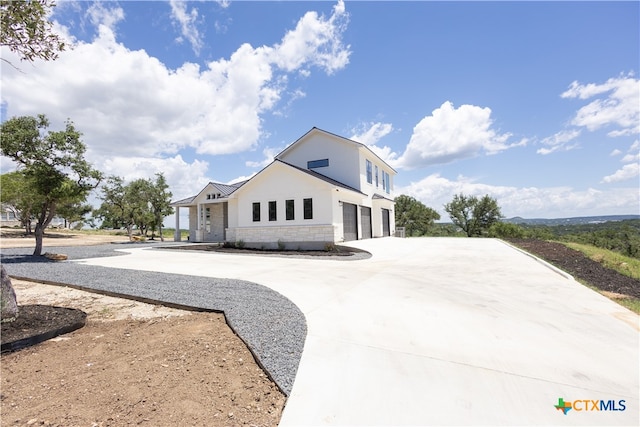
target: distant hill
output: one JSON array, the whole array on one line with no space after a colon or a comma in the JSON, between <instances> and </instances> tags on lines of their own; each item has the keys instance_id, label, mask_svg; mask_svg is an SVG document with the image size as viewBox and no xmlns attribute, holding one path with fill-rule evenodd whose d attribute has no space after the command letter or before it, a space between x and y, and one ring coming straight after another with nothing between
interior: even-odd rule
<instances>
[{"instance_id":1,"label":"distant hill","mask_svg":"<svg viewBox=\"0 0 640 427\"><path fill-rule=\"evenodd\" d=\"M541 225L551 226L566 225L596 224L614 221L633 220L640 219L640 215L609 215L605 216L574 217L570 218L556 218L552 219L538 218L531 218L529 219L518 217L503 219L503 222L518 224Z\"/></svg>"}]
</instances>

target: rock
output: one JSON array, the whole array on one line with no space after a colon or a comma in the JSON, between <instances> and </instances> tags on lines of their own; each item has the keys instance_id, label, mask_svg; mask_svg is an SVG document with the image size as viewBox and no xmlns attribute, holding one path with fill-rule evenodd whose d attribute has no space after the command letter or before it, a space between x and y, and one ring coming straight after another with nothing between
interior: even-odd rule
<instances>
[{"instance_id":1,"label":"rock","mask_svg":"<svg viewBox=\"0 0 640 427\"><path fill-rule=\"evenodd\" d=\"M11 280L6 271L4 265L2 265L0 279L1 277L0 306L0 322L9 322L15 320L18 315L18 309L15 291L12 286Z\"/></svg>"},{"instance_id":2,"label":"rock","mask_svg":"<svg viewBox=\"0 0 640 427\"><path fill-rule=\"evenodd\" d=\"M68 256L66 254L62 254L48 253L48 252L44 254L44 258L45 257L48 259L56 261L60 261L67 260Z\"/></svg>"}]
</instances>

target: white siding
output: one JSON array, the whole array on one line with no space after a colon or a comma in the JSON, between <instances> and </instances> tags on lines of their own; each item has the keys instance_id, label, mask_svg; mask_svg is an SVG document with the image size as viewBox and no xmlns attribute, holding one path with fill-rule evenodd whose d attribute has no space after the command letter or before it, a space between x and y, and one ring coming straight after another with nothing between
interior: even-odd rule
<instances>
[{"instance_id":1,"label":"white siding","mask_svg":"<svg viewBox=\"0 0 640 427\"><path fill-rule=\"evenodd\" d=\"M299 142L279 158L283 161L307 170L307 162L315 160L329 159L329 166L313 169L315 171L321 174L329 177L346 185L357 189L360 185L360 169L358 165L359 154L358 147L351 142L323 133L312 133Z\"/></svg>"}]
</instances>

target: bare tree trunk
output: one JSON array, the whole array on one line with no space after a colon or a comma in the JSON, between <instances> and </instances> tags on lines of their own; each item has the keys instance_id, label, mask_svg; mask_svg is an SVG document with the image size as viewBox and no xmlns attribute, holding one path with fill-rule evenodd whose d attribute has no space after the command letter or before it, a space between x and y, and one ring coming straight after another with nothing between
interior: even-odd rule
<instances>
[{"instance_id":1,"label":"bare tree trunk","mask_svg":"<svg viewBox=\"0 0 640 427\"><path fill-rule=\"evenodd\" d=\"M35 235L36 245L33 254L35 256L40 256L42 253L43 243L44 231L44 227L39 223L37 223L35 229Z\"/></svg>"}]
</instances>

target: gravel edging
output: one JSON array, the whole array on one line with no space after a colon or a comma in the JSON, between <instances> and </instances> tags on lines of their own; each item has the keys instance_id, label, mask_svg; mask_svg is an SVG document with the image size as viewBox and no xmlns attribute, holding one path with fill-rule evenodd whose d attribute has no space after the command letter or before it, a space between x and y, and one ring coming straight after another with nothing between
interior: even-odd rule
<instances>
[{"instance_id":1,"label":"gravel edging","mask_svg":"<svg viewBox=\"0 0 640 427\"><path fill-rule=\"evenodd\" d=\"M283 392L289 396L301 357L307 331L305 315L288 299L276 291L261 285L243 280L210 278L102 267L74 263L72 260L109 256L122 256L126 254L113 251L123 248L120 244L94 246L48 247L43 251L68 254L68 261L58 262L31 256L33 248L16 248L2 249L0 258L10 276L46 283L68 285L78 288L129 298L212 311L223 312L229 325L244 342L262 367Z\"/></svg>"}]
</instances>

